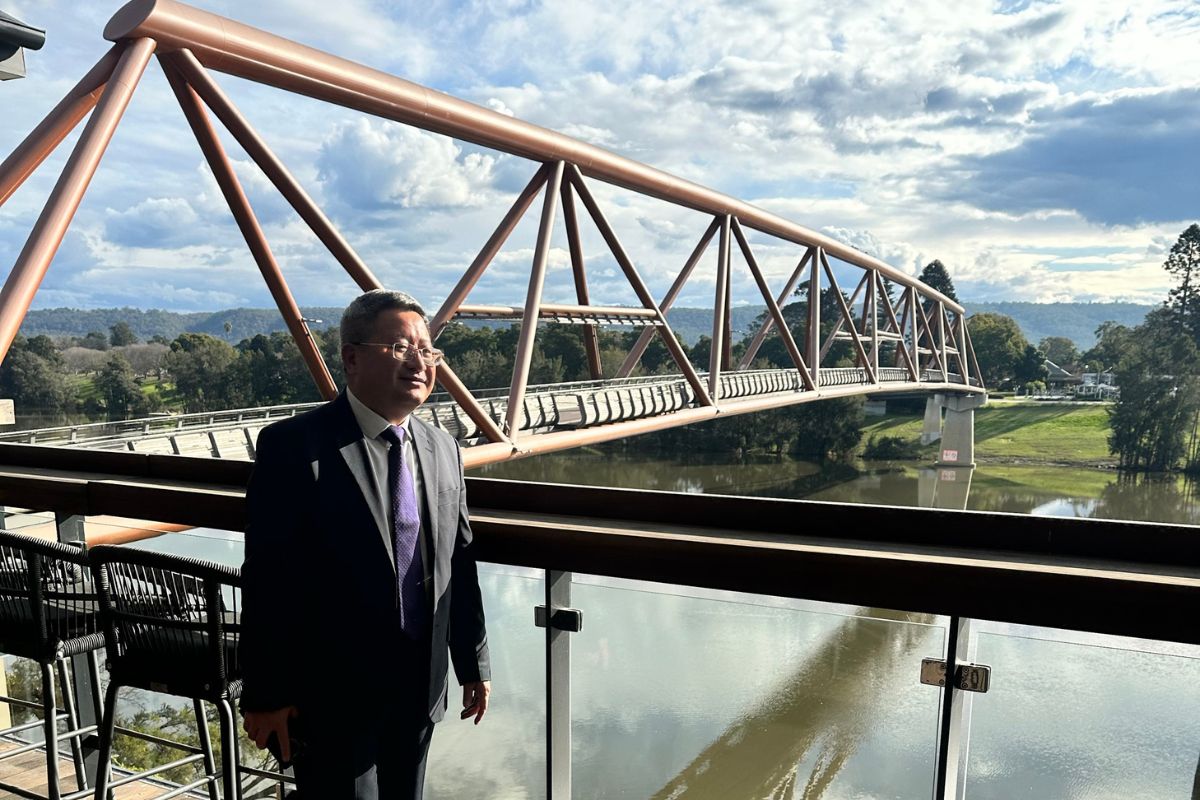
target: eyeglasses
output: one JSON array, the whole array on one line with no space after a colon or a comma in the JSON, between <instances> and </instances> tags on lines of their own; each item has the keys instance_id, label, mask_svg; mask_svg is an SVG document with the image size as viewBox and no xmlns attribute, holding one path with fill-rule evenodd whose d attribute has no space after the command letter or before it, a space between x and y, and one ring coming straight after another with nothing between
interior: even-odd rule
<instances>
[{"instance_id":1,"label":"eyeglasses","mask_svg":"<svg viewBox=\"0 0 1200 800\"><path fill-rule=\"evenodd\" d=\"M403 361L411 355L415 355L425 366L433 367L442 363L444 356L443 351L430 347L421 347L406 340L401 339L393 343L351 342L350 344L358 346L376 346L390 348L394 359Z\"/></svg>"}]
</instances>

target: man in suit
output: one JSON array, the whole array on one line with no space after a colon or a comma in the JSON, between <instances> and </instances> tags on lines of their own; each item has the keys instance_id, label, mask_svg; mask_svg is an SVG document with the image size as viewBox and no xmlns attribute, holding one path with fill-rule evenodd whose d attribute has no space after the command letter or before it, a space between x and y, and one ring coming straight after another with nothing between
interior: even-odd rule
<instances>
[{"instance_id":1,"label":"man in suit","mask_svg":"<svg viewBox=\"0 0 1200 800\"><path fill-rule=\"evenodd\" d=\"M387 800L422 797L426 756L434 725L448 705L448 659L463 689L461 718L479 722L487 711L490 689L489 657L466 502L461 453L453 437L412 416L432 391L441 353L432 347L425 314L418 301L400 291L372 290L352 301L341 319L342 358L348 387L335 400L304 414L271 425L261 432L247 498L241 653L244 681L241 704L247 733L260 748L275 743L284 761L294 760L299 795L310 800Z\"/></svg>"}]
</instances>

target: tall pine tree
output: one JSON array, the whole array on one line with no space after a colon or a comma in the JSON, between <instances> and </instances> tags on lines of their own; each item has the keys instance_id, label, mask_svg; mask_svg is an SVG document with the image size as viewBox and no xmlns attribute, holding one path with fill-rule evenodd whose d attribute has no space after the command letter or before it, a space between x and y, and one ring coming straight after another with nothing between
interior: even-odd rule
<instances>
[{"instance_id":1,"label":"tall pine tree","mask_svg":"<svg viewBox=\"0 0 1200 800\"><path fill-rule=\"evenodd\" d=\"M1181 327L1192 336L1193 340L1200 346L1200 225L1193 223L1179 236L1163 266L1177 280L1177 286L1169 292L1167 304L1175 313Z\"/></svg>"},{"instance_id":2,"label":"tall pine tree","mask_svg":"<svg viewBox=\"0 0 1200 800\"><path fill-rule=\"evenodd\" d=\"M1110 451L1119 456L1121 467L1149 471L1165 471L1183 465L1187 471L1200 471L1200 225L1192 224L1179 236L1162 267L1177 281L1163 308L1151 313L1143 323L1121 339L1120 358L1116 374L1122 395L1110 412Z\"/></svg>"},{"instance_id":3,"label":"tall pine tree","mask_svg":"<svg viewBox=\"0 0 1200 800\"><path fill-rule=\"evenodd\" d=\"M959 301L955 291L953 283L946 268L940 260L935 260L926 265L919 276L919 280L957 303Z\"/></svg>"}]
</instances>

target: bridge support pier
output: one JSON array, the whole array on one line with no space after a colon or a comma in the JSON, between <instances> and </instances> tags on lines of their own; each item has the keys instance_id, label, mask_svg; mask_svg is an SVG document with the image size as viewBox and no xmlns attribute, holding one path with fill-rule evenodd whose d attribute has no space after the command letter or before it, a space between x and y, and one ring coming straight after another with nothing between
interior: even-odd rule
<instances>
[{"instance_id":1,"label":"bridge support pier","mask_svg":"<svg viewBox=\"0 0 1200 800\"><path fill-rule=\"evenodd\" d=\"M924 508L966 510L974 467L965 467L945 467L923 468L918 471L918 506Z\"/></svg>"},{"instance_id":2,"label":"bridge support pier","mask_svg":"<svg viewBox=\"0 0 1200 800\"><path fill-rule=\"evenodd\" d=\"M930 399L932 403L936 402L945 413L940 439L941 443L935 463L939 467L974 467L974 413L976 409L984 406L987 401L987 395L954 395L939 393ZM929 415L929 406L927 406L926 420L928 425Z\"/></svg>"},{"instance_id":3,"label":"bridge support pier","mask_svg":"<svg viewBox=\"0 0 1200 800\"><path fill-rule=\"evenodd\" d=\"M926 445L941 439L942 433L942 396L934 394L928 397L925 411L923 427L920 438L920 444Z\"/></svg>"}]
</instances>

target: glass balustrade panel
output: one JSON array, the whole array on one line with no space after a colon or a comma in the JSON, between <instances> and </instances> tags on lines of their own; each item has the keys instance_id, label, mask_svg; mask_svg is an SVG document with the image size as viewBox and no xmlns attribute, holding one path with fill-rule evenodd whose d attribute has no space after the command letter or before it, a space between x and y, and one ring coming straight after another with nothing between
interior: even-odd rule
<instances>
[{"instance_id":1,"label":"glass balustrade panel","mask_svg":"<svg viewBox=\"0 0 1200 800\"><path fill-rule=\"evenodd\" d=\"M492 800L539 800L546 797L545 630L534 626L534 607L544 603L544 572L537 570L480 563L479 576L487 622L494 691L489 710L479 726L459 718L463 696L452 674L450 680L449 708L444 721L436 726L428 761L425 797L429 800L461 800L465 798L488 798Z\"/></svg>"},{"instance_id":2,"label":"glass balustrade panel","mask_svg":"<svg viewBox=\"0 0 1200 800\"><path fill-rule=\"evenodd\" d=\"M933 787L940 691L919 681L921 659L944 657L945 621L936 617L577 575L571 605L583 610L583 631L573 636L573 796L578 800L618 797L687 800L794 797L928 799Z\"/></svg>"},{"instance_id":3,"label":"glass balustrade panel","mask_svg":"<svg viewBox=\"0 0 1200 800\"><path fill-rule=\"evenodd\" d=\"M1133 800L1193 800L1200 792L1200 647L995 623L976 622L976 644L972 661L992 667L990 690L973 696L967 759L965 797L969 800L1007 800L1018 797L1058 800L1081 798Z\"/></svg>"}]
</instances>

